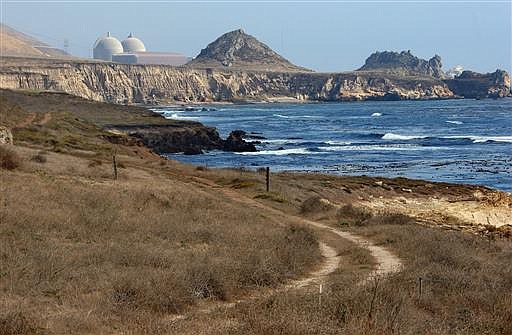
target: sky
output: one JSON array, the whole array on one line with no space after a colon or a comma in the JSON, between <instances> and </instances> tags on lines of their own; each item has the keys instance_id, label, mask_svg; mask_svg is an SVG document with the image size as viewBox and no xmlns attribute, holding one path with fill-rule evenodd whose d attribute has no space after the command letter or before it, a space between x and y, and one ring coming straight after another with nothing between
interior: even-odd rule
<instances>
[{"instance_id":1,"label":"sky","mask_svg":"<svg viewBox=\"0 0 512 335\"><path fill-rule=\"evenodd\" d=\"M317 71L328 72L349 71L360 67L371 53L385 50L394 51L409 50L418 57L427 59L436 54L441 55L444 70L460 64L465 68L481 72L491 72L498 68L512 70L512 54L511 0L497 1L445 1L439 0L342 2L329 0L321 2L305 1L255 1L247 2L223 1L211 2L206 0L193 2L159 1L59 1L40 1L1 0L1 21L20 31L30 34L51 45L63 47L65 39L69 40L69 51L74 55L90 57L95 39L109 31L121 41L131 32L143 40L148 51L166 51L181 52L191 57L195 56L208 44L224 33L236 29L242 28L294 63Z\"/></svg>"}]
</instances>

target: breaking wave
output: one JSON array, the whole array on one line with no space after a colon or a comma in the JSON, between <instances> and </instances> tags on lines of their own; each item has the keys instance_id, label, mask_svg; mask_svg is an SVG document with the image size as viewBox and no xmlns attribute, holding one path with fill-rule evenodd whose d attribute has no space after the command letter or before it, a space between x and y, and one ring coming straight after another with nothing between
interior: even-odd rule
<instances>
[{"instance_id":1,"label":"breaking wave","mask_svg":"<svg viewBox=\"0 0 512 335\"><path fill-rule=\"evenodd\" d=\"M248 155L246 156L255 155L279 155L277 156L285 155L289 155L293 154L300 155L313 154L316 152L311 152L306 148L293 148L293 149L271 150L266 150L255 152L238 152L235 154L242 155Z\"/></svg>"},{"instance_id":2,"label":"breaking wave","mask_svg":"<svg viewBox=\"0 0 512 335\"><path fill-rule=\"evenodd\" d=\"M443 149L440 147L433 147L413 145L404 144L400 145L382 145L375 144L371 145L355 145L339 146L323 147L319 147L320 150L327 151L335 151L333 152L340 151L411 151L430 150L434 150Z\"/></svg>"},{"instance_id":3,"label":"breaking wave","mask_svg":"<svg viewBox=\"0 0 512 335\"><path fill-rule=\"evenodd\" d=\"M387 133L382 136L382 139L387 140L404 140L419 139L423 139L428 137L428 136L408 135L403 135L391 133Z\"/></svg>"},{"instance_id":4,"label":"breaking wave","mask_svg":"<svg viewBox=\"0 0 512 335\"><path fill-rule=\"evenodd\" d=\"M503 142L512 143L512 136L490 136L470 135L440 136L441 137L431 136L407 135L403 135L391 133L387 133L381 137L385 140L402 140L425 139L463 139L470 140L474 143L497 142Z\"/></svg>"}]
</instances>

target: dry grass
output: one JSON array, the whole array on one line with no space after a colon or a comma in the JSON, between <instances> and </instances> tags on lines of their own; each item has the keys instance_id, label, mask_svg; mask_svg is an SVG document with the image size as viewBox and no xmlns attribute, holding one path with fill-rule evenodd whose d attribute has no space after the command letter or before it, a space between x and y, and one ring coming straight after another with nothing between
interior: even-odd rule
<instances>
[{"instance_id":1,"label":"dry grass","mask_svg":"<svg viewBox=\"0 0 512 335\"><path fill-rule=\"evenodd\" d=\"M143 167L139 170L133 167L135 161L126 157L126 167L117 182L101 176L112 168L108 163L89 167L90 159L49 153L45 165L29 161L22 170L2 173L0 221L0 303L7 311L19 305L21 316L2 315L3 328L27 326L17 333L30 333L29 329L43 329L45 333L101 333L115 330L145 332L169 314L186 312L197 304L212 300L222 301L237 298L263 287L273 287L309 270L320 258L316 238L311 230L297 226L278 226L256 210L232 203L214 190L205 190L190 183L168 177L156 168ZM38 151L23 148L21 157L30 157Z\"/></svg>"},{"instance_id":2,"label":"dry grass","mask_svg":"<svg viewBox=\"0 0 512 335\"><path fill-rule=\"evenodd\" d=\"M483 241L480 237L461 233L448 233L414 225L390 225L386 224L355 228L357 233L366 235L401 255L406 260L405 269L399 274L363 285L356 285L360 278L353 272L331 277L326 286L320 302L317 290L279 294L252 304L244 304L237 309L207 317L207 320L192 320L196 327L194 331L190 331L191 323L179 324L176 329L178 333L211 334L374 334L512 334L512 265L510 261L512 246L508 243ZM367 262L364 256L359 260L355 257L354 264ZM418 282L422 278L422 291L420 296ZM357 254L357 250L350 250L350 254ZM207 323L217 325L208 328ZM341 264L352 270L349 265Z\"/></svg>"}]
</instances>

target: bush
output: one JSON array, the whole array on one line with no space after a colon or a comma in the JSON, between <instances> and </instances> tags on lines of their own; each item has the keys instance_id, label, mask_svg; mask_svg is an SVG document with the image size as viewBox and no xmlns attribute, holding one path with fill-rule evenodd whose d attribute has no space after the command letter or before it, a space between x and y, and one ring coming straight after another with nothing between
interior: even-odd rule
<instances>
[{"instance_id":1,"label":"bush","mask_svg":"<svg viewBox=\"0 0 512 335\"><path fill-rule=\"evenodd\" d=\"M31 162L32 161L39 163L46 163L47 161L47 157L44 155L40 153L39 153L35 155L34 154L31 158Z\"/></svg>"},{"instance_id":2,"label":"bush","mask_svg":"<svg viewBox=\"0 0 512 335\"><path fill-rule=\"evenodd\" d=\"M316 213L320 212L327 211L333 208L333 206L326 200L318 196L312 196L304 201L301 205L300 209L302 214L311 213Z\"/></svg>"},{"instance_id":3,"label":"bush","mask_svg":"<svg viewBox=\"0 0 512 335\"><path fill-rule=\"evenodd\" d=\"M92 168L95 167L100 166L102 165L102 161L99 159L93 159L89 161L88 167Z\"/></svg>"},{"instance_id":4,"label":"bush","mask_svg":"<svg viewBox=\"0 0 512 335\"><path fill-rule=\"evenodd\" d=\"M368 220L367 221L368 224L385 225L401 225L414 224L415 220L411 217L407 215L394 213L384 213L386 214L381 214L373 216L373 217Z\"/></svg>"},{"instance_id":5,"label":"bush","mask_svg":"<svg viewBox=\"0 0 512 335\"><path fill-rule=\"evenodd\" d=\"M21 165L21 159L14 151L10 149L5 146L0 146L0 167L3 169L9 170L13 170L17 168Z\"/></svg>"},{"instance_id":6,"label":"bush","mask_svg":"<svg viewBox=\"0 0 512 335\"><path fill-rule=\"evenodd\" d=\"M36 327L30 322L28 320L25 315L19 312L7 312L9 313L0 316L0 334L5 335L12 335L37 334L39 333Z\"/></svg>"},{"instance_id":7,"label":"bush","mask_svg":"<svg viewBox=\"0 0 512 335\"><path fill-rule=\"evenodd\" d=\"M338 209L336 215L337 219L346 222L357 225L361 225L365 223L364 222L372 217L371 213L361 208L355 207L350 204L348 204Z\"/></svg>"}]
</instances>

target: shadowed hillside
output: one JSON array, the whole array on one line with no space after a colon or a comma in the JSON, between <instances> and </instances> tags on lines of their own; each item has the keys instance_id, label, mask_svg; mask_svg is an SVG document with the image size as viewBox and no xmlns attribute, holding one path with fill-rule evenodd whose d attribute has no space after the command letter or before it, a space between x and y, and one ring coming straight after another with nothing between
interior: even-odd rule
<instances>
[{"instance_id":1,"label":"shadowed hillside","mask_svg":"<svg viewBox=\"0 0 512 335\"><path fill-rule=\"evenodd\" d=\"M20 32L4 24L0 24L0 38L2 42L2 56L32 57L53 58L68 58L73 56L60 49L51 46L38 40L33 37Z\"/></svg>"}]
</instances>

